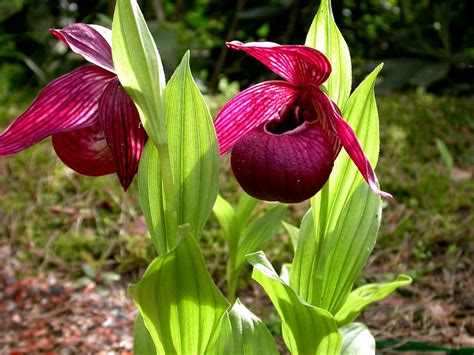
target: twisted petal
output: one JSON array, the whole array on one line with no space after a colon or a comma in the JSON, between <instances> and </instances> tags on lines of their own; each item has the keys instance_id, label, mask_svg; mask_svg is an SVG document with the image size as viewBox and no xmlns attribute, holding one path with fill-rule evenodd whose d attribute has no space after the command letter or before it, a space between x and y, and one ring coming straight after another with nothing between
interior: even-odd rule
<instances>
[{"instance_id":1,"label":"twisted petal","mask_svg":"<svg viewBox=\"0 0 474 355\"><path fill-rule=\"evenodd\" d=\"M92 125L98 121L98 104L101 93L113 77L112 74L96 66L81 67L55 80L47 85L28 109L11 124L0 136L0 156L13 155L40 141L46 137L56 133L73 130Z\"/></svg>"},{"instance_id":2,"label":"twisted petal","mask_svg":"<svg viewBox=\"0 0 474 355\"><path fill-rule=\"evenodd\" d=\"M117 79L113 79L103 93L99 105L99 119L109 147L114 158L115 168L122 186L126 190L131 183L138 170L139 161L147 138L145 131L141 125L138 112L134 104Z\"/></svg>"},{"instance_id":3,"label":"twisted petal","mask_svg":"<svg viewBox=\"0 0 474 355\"><path fill-rule=\"evenodd\" d=\"M244 43L236 41L227 42L227 47L244 51L256 58L274 72L295 86L300 87L311 83L318 86L325 82L331 73L331 66L327 58L320 52L312 48L300 45L280 45L270 42L254 42Z\"/></svg>"},{"instance_id":4,"label":"twisted petal","mask_svg":"<svg viewBox=\"0 0 474 355\"><path fill-rule=\"evenodd\" d=\"M107 144L104 133L102 132L99 122L91 126L73 131L55 134L52 138L54 148L59 158L69 167L82 175L95 176L107 175L115 172L115 167L112 153Z\"/></svg>"},{"instance_id":5,"label":"twisted petal","mask_svg":"<svg viewBox=\"0 0 474 355\"><path fill-rule=\"evenodd\" d=\"M111 46L108 41L110 35L106 35L111 31L103 27L94 27L90 25L79 23L68 26L62 29L52 29L50 30L54 35L68 46L74 52L82 56L88 61L109 71L115 74L112 58Z\"/></svg>"},{"instance_id":6,"label":"twisted petal","mask_svg":"<svg viewBox=\"0 0 474 355\"><path fill-rule=\"evenodd\" d=\"M245 134L261 124L270 120L278 118L278 112L297 98L298 91L289 84L282 81L267 81L251 87L238 94L223 107L216 118L214 123L220 148L220 155L224 154Z\"/></svg>"},{"instance_id":7,"label":"twisted petal","mask_svg":"<svg viewBox=\"0 0 474 355\"><path fill-rule=\"evenodd\" d=\"M88 26L92 27L94 29L106 40L110 47L111 45L112 47L112 33L111 29L105 27L100 25L94 24L89 24Z\"/></svg>"},{"instance_id":8,"label":"twisted petal","mask_svg":"<svg viewBox=\"0 0 474 355\"><path fill-rule=\"evenodd\" d=\"M320 103L320 109L323 110L329 119L330 127L337 135L344 148L374 193L375 193L385 198L393 198L391 194L385 192L379 189L377 185L378 181L373 169L370 164L361 147L354 132L347 122L343 118L338 108L322 91L318 90L314 92L315 97Z\"/></svg>"}]
</instances>

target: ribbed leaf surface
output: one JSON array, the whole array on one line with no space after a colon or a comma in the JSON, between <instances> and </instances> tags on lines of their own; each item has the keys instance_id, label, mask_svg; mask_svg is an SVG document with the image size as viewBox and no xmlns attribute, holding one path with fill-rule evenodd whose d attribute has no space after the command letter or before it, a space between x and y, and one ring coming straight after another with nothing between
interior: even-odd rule
<instances>
[{"instance_id":1,"label":"ribbed leaf surface","mask_svg":"<svg viewBox=\"0 0 474 355\"><path fill-rule=\"evenodd\" d=\"M335 314L342 305L350 292L355 279L365 263L375 243L381 216L381 199L372 193L362 178L356 167L345 152L341 151L329 180L321 192L312 199L312 219L306 223L311 223L313 227L300 234L290 280L292 286L301 297L311 304L326 309ZM362 146L372 165L376 165L379 147L378 114L373 90L376 76L382 66L378 66L359 86L351 96L346 106L344 115L356 133Z\"/></svg>"},{"instance_id":2,"label":"ribbed leaf surface","mask_svg":"<svg viewBox=\"0 0 474 355\"><path fill-rule=\"evenodd\" d=\"M351 62L350 52L346 43L334 20L330 0L322 0L317 13L308 32L305 45L316 49L325 54L331 64L332 70L330 77L323 86L327 87L329 96L342 110L350 94L352 77Z\"/></svg>"},{"instance_id":3,"label":"ribbed leaf surface","mask_svg":"<svg viewBox=\"0 0 474 355\"><path fill-rule=\"evenodd\" d=\"M292 354L338 354L341 348L342 337L338 331L334 318L330 313L323 309L315 307L301 300L292 288L281 279L277 274L270 263L262 252L257 252L247 256L247 260L252 264L254 268L252 276L265 290L280 316L283 322L282 326L283 336L285 343Z\"/></svg>"},{"instance_id":4,"label":"ribbed leaf surface","mask_svg":"<svg viewBox=\"0 0 474 355\"><path fill-rule=\"evenodd\" d=\"M211 212L218 192L219 159L218 144L211 116L204 100L192 76L189 64L189 52L187 52L166 87L165 93L166 111L166 123L172 170L174 179L178 225L189 224L191 234L198 238Z\"/></svg>"},{"instance_id":5,"label":"ribbed leaf surface","mask_svg":"<svg viewBox=\"0 0 474 355\"><path fill-rule=\"evenodd\" d=\"M131 97L137 106L141 121L146 131L155 143L161 142L166 138L163 93L165 86L165 78L160 56L155 43L142 14L136 0L118 0L116 4L112 28L112 54L115 70L122 85Z\"/></svg>"},{"instance_id":6,"label":"ribbed leaf surface","mask_svg":"<svg viewBox=\"0 0 474 355\"><path fill-rule=\"evenodd\" d=\"M219 339L210 353L219 354L252 355L273 354L279 354L275 343L270 332L262 321L249 310L237 299L232 308L227 311L226 315L223 319Z\"/></svg>"},{"instance_id":7,"label":"ribbed leaf surface","mask_svg":"<svg viewBox=\"0 0 474 355\"><path fill-rule=\"evenodd\" d=\"M189 64L189 53L187 53L167 85L165 89L168 143L174 181L178 224L182 225L187 224L192 235L198 238L211 211L217 195L218 189L219 156L218 145L211 118L205 102L200 93L191 75ZM159 155L156 147L150 141L146 146L142 156L139 171L139 187L141 204L151 236L157 246L160 253L166 252L169 243L165 224L163 196Z\"/></svg>"},{"instance_id":8,"label":"ribbed leaf surface","mask_svg":"<svg viewBox=\"0 0 474 355\"><path fill-rule=\"evenodd\" d=\"M408 285L413 281L408 275L399 275L395 281L387 283L377 283L364 285L352 291L342 307L335 316L339 326L343 326L351 322L362 312L364 308L373 303L381 300L385 298L395 291L397 288Z\"/></svg>"},{"instance_id":9,"label":"ribbed leaf surface","mask_svg":"<svg viewBox=\"0 0 474 355\"><path fill-rule=\"evenodd\" d=\"M145 145L139 165L138 176L138 181L140 204L145 218L149 233L157 251L160 255L164 253L168 250L168 242L164 212L162 184L161 170L158 152L154 144L151 140Z\"/></svg>"},{"instance_id":10,"label":"ribbed leaf surface","mask_svg":"<svg viewBox=\"0 0 474 355\"><path fill-rule=\"evenodd\" d=\"M185 236L172 251L157 258L148 268L140 281L136 284L130 286L129 290L139 310L143 317L144 323L154 343L158 354L204 354L210 344L216 329L221 324L221 319L229 305L211 278L195 240L190 236Z\"/></svg>"},{"instance_id":11,"label":"ribbed leaf surface","mask_svg":"<svg viewBox=\"0 0 474 355\"><path fill-rule=\"evenodd\" d=\"M134 333L133 337L134 341L133 347L134 354L141 355L155 355L156 351L155 346L151 337L149 333L144 324L143 318L138 311L135 320L134 329Z\"/></svg>"}]
</instances>

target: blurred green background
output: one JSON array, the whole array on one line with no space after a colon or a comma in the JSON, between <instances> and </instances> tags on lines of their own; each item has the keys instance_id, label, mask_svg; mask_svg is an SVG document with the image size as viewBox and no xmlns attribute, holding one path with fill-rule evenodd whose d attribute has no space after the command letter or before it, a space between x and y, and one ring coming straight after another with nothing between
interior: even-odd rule
<instances>
[{"instance_id":1,"label":"blurred green background","mask_svg":"<svg viewBox=\"0 0 474 355\"><path fill-rule=\"evenodd\" d=\"M414 285L402 295L412 307L388 315L390 320L410 317L406 332L418 339L433 327L440 330L431 342L463 345L447 329L472 338L474 327L472 316L474 293L473 269L474 129L472 90L474 86L474 27L472 23L474 1L444 0L333 0L334 17L350 48L354 69L354 87L378 62L386 63L375 91L378 97L381 133L381 155L377 172L382 187L396 198L386 203L378 244L360 283L384 281L403 271L415 277ZM114 271L107 278L135 279L154 256L137 200L136 181L127 193L123 193L115 177L90 178L77 175L58 161L47 140L14 157L0 159L0 245L8 245L12 257L31 268L62 270L80 280L91 278L100 283L102 271ZM158 45L168 79L187 49L191 49L191 67L213 114L239 90L273 76L271 72L249 56L239 52L229 52L224 45L225 40L253 41L263 39L279 43L302 44L320 1L283 0L233 1L185 0L145 0L139 2ZM86 62L70 51L47 31L53 27L62 27L75 22L95 23L110 27L114 1L0 0L0 130L27 108L44 84ZM201 244L211 272L221 287L225 271L225 249L222 234L212 215ZM276 267L292 258L288 237L282 229L265 250ZM435 299L451 312L452 323L440 322L424 313L425 299ZM229 170L227 158L222 158L221 192L232 201L238 194L238 188ZM376 318L365 320L373 328L395 334L401 323ZM292 206L286 220L297 225L308 204ZM249 285L249 269L240 284L243 294ZM278 324L275 316L268 322Z\"/></svg>"},{"instance_id":2,"label":"blurred green background","mask_svg":"<svg viewBox=\"0 0 474 355\"><path fill-rule=\"evenodd\" d=\"M422 87L439 94L467 95L473 87L474 27L469 25L474 11L473 1L445 0L360 0L336 0L332 2L335 19L349 44L354 63L356 82L380 61L385 61L384 80L379 87L380 91ZM238 80L244 86L270 74L249 57L238 53L229 53L223 44L225 40L249 41L266 39L279 43L302 44L320 0L305 1L297 0L220 1L200 0L144 0L139 1L158 44L168 75L174 70L186 49L192 50L194 72L207 90L216 91L220 77ZM95 23L110 27L115 1L25 0L2 0L0 5L0 77L3 83L2 89L42 84L78 65L78 58L61 46L47 31L52 27L62 27L74 22Z\"/></svg>"}]
</instances>

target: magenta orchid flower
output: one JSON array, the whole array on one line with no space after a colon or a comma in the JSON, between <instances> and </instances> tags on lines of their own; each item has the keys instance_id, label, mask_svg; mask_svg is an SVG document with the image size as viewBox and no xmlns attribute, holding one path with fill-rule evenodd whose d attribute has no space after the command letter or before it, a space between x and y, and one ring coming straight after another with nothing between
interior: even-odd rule
<instances>
[{"instance_id":1,"label":"magenta orchid flower","mask_svg":"<svg viewBox=\"0 0 474 355\"><path fill-rule=\"evenodd\" d=\"M328 79L331 72L331 65L322 53L312 48L300 45L280 45L269 42L257 42L243 43L235 41L227 43L228 48L244 51L254 57L285 80L267 81L251 87L238 94L221 109L215 121L215 126L222 155L232 148L231 164L234 175L244 190L250 195L263 200L291 203L300 202L313 196L323 187L330 175L335 160L343 146L373 191L385 198L391 198L390 194L382 191L378 188L375 174L350 126L344 121L338 108L319 87Z\"/></svg>"},{"instance_id":2,"label":"magenta orchid flower","mask_svg":"<svg viewBox=\"0 0 474 355\"><path fill-rule=\"evenodd\" d=\"M129 187L137 171L139 161L147 136L140 122L138 112L131 100L120 84L114 70L111 48L111 31L100 26L81 24L74 24L61 29L52 29L51 32L75 52L93 64L80 67L48 84L40 93L31 106L10 125L0 136L0 156L12 155L24 150L51 135L53 146L59 158L68 166L80 174L91 176L100 176L116 172L125 191Z\"/></svg>"}]
</instances>

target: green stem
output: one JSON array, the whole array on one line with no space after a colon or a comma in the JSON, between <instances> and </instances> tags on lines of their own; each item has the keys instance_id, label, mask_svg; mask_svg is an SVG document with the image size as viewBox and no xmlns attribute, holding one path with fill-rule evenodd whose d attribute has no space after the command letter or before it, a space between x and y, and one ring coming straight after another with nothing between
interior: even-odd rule
<instances>
[{"instance_id":1,"label":"green stem","mask_svg":"<svg viewBox=\"0 0 474 355\"><path fill-rule=\"evenodd\" d=\"M232 304L235 302L237 287L237 283L239 274L235 268L235 253L231 250L230 249L229 257L227 263L226 275L227 281L227 295L230 303Z\"/></svg>"}]
</instances>

